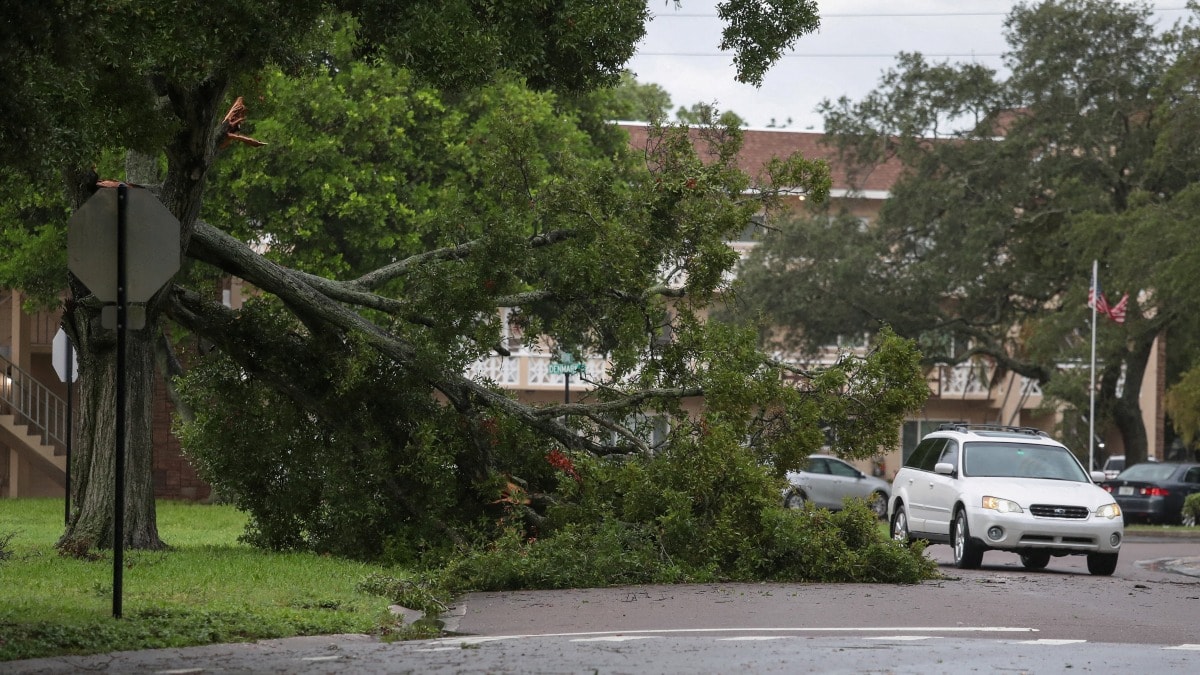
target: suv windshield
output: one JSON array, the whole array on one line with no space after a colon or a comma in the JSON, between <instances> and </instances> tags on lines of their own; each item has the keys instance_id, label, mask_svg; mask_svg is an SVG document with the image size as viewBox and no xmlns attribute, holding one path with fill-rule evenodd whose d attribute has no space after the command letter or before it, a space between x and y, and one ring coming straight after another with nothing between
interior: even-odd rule
<instances>
[{"instance_id":1,"label":"suv windshield","mask_svg":"<svg viewBox=\"0 0 1200 675\"><path fill-rule=\"evenodd\" d=\"M966 442L963 451L964 461L963 474L968 476L1034 478L1090 482L1077 460L1064 448L1058 446L1014 443L1010 442Z\"/></svg>"}]
</instances>

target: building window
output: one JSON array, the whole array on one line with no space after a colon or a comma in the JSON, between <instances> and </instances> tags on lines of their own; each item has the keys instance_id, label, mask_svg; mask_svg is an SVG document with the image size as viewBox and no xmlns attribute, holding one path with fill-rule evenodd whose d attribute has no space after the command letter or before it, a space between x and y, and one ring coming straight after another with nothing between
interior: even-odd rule
<instances>
[{"instance_id":1,"label":"building window","mask_svg":"<svg viewBox=\"0 0 1200 675\"><path fill-rule=\"evenodd\" d=\"M766 231L765 225L765 218L762 214L758 214L751 217L750 221L742 231L731 240L737 242L759 242Z\"/></svg>"},{"instance_id":2,"label":"building window","mask_svg":"<svg viewBox=\"0 0 1200 675\"><path fill-rule=\"evenodd\" d=\"M653 450L659 448L667 441L671 427L669 420L666 416L655 414L643 414L639 413L628 417L622 421L622 426L634 433ZM618 445L625 440L616 432L612 432L609 437L609 442L614 445Z\"/></svg>"},{"instance_id":3,"label":"building window","mask_svg":"<svg viewBox=\"0 0 1200 675\"><path fill-rule=\"evenodd\" d=\"M925 435L934 431L942 424L950 423L952 420L914 420L904 422L902 433L902 463L906 463L914 450Z\"/></svg>"}]
</instances>

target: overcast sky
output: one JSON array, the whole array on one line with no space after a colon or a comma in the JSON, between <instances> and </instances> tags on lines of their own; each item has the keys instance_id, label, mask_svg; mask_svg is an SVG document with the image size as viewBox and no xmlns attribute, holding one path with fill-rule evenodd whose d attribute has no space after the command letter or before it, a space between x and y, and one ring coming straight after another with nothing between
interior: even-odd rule
<instances>
[{"instance_id":1,"label":"overcast sky","mask_svg":"<svg viewBox=\"0 0 1200 675\"><path fill-rule=\"evenodd\" d=\"M720 110L732 110L754 127L786 124L795 130L822 130L822 120L814 110L821 100L847 96L856 101L875 87L882 72L895 64L895 53L920 51L933 61L976 61L1000 70L1006 44L1003 34L1003 18L1016 3L1011 0L818 0L822 24L818 32L799 39L790 53L782 58L767 74L761 88L736 83L730 55L718 51L722 23L715 11L716 0L685 0L677 10L674 0L647 0L655 19L649 23L647 35L629 66L640 82L658 84L668 90L675 108L700 102L715 103ZM1165 27L1185 16L1186 0L1154 0L1159 25Z\"/></svg>"}]
</instances>

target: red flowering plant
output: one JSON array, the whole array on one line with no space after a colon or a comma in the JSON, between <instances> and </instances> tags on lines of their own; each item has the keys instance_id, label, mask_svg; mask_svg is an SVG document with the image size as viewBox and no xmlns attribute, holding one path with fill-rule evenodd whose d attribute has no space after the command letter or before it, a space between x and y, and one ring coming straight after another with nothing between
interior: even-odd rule
<instances>
[{"instance_id":1,"label":"red flowering plant","mask_svg":"<svg viewBox=\"0 0 1200 675\"><path fill-rule=\"evenodd\" d=\"M547 460L550 465L568 475L578 483L582 483L581 477L572 460L568 457L558 448L554 448L547 454Z\"/></svg>"}]
</instances>

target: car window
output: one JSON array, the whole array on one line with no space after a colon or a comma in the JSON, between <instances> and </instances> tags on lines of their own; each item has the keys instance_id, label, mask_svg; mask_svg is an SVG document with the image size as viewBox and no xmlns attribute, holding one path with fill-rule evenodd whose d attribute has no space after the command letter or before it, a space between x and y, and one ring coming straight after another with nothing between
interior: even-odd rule
<instances>
[{"instance_id":1,"label":"car window","mask_svg":"<svg viewBox=\"0 0 1200 675\"><path fill-rule=\"evenodd\" d=\"M834 475L845 477L857 477L859 472L853 467L843 462L832 460L828 460L827 463L829 472Z\"/></svg>"},{"instance_id":2,"label":"car window","mask_svg":"<svg viewBox=\"0 0 1200 675\"><path fill-rule=\"evenodd\" d=\"M824 458L810 458L809 464L806 470L810 473L823 474L828 474L830 473L827 462Z\"/></svg>"},{"instance_id":3,"label":"car window","mask_svg":"<svg viewBox=\"0 0 1200 675\"><path fill-rule=\"evenodd\" d=\"M958 466L958 441L949 438L936 463L948 463L952 465L957 472Z\"/></svg>"},{"instance_id":4,"label":"car window","mask_svg":"<svg viewBox=\"0 0 1200 675\"><path fill-rule=\"evenodd\" d=\"M1183 479L1183 482L1188 483L1200 483L1200 466L1189 468Z\"/></svg>"},{"instance_id":5,"label":"car window","mask_svg":"<svg viewBox=\"0 0 1200 675\"><path fill-rule=\"evenodd\" d=\"M1133 465L1123 471L1117 476L1117 480L1125 480L1154 482L1167 480L1177 468L1177 465L1164 464L1153 462L1146 462Z\"/></svg>"},{"instance_id":6,"label":"car window","mask_svg":"<svg viewBox=\"0 0 1200 675\"><path fill-rule=\"evenodd\" d=\"M1105 462L1104 469L1107 470L1121 471L1124 467L1124 457L1112 457Z\"/></svg>"},{"instance_id":7,"label":"car window","mask_svg":"<svg viewBox=\"0 0 1200 675\"><path fill-rule=\"evenodd\" d=\"M1090 482L1079 463L1068 450L1060 446L1013 443L969 442L964 444L964 460L963 474L971 476L1034 478Z\"/></svg>"},{"instance_id":8,"label":"car window","mask_svg":"<svg viewBox=\"0 0 1200 675\"><path fill-rule=\"evenodd\" d=\"M928 471L932 471L942 450L946 443L947 439L943 438L926 438L916 447L905 464L906 467L914 468Z\"/></svg>"}]
</instances>

